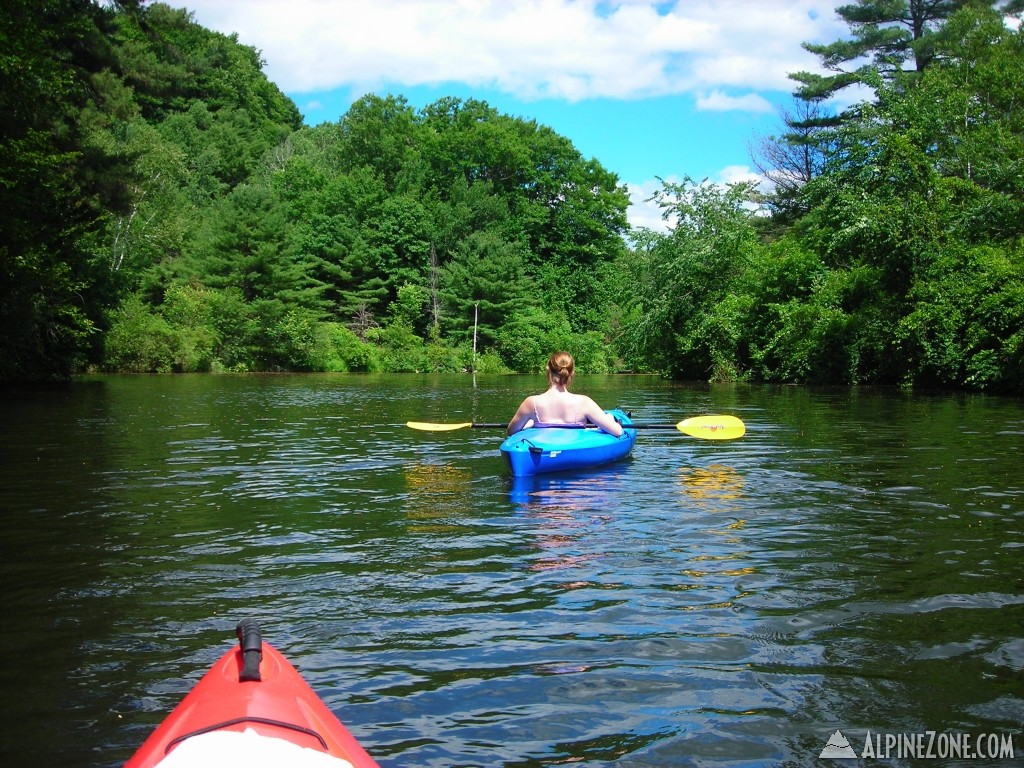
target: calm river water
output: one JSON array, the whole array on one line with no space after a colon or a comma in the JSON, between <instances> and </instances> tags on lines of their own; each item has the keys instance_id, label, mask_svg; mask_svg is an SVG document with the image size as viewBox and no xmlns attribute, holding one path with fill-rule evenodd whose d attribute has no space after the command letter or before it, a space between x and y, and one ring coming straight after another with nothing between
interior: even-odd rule
<instances>
[{"instance_id":1,"label":"calm river water","mask_svg":"<svg viewBox=\"0 0 1024 768\"><path fill-rule=\"evenodd\" d=\"M576 385L604 405L629 408L637 421L664 422L706 413L733 413L747 422L748 435L735 442L704 442L673 431L642 431L632 458L598 473L513 484L497 451L501 430L414 433L404 421L504 421L541 377L306 376L95 377L61 389L3 393L0 409L2 744L0 765L119 766L233 640L236 621L252 616L385 768L471 766L841 766L818 757L837 730L857 753L889 736L930 732L1011 738L1018 764L1024 754L1024 406L1015 399L860 390L674 385L649 377L581 378ZM931 765L1002 765L1007 759L931 761ZM887 764L909 764L892 751Z\"/></svg>"}]
</instances>

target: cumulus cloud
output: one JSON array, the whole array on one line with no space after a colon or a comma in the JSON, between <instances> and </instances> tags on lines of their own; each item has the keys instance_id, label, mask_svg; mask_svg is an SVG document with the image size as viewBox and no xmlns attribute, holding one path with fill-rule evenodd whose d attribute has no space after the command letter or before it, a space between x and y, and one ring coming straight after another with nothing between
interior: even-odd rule
<instances>
[{"instance_id":1,"label":"cumulus cloud","mask_svg":"<svg viewBox=\"0 0 1024 768\"><path fill-rule=\"evenodd\" d=\"M697 110L706 111L738 111L770 113L775 111L775 107L761 95L754 93L749 93L738 96L733 96L718 90L705 94L698 94L696 101Z\"/></svg>"},{"instance_id":2,"label":"cumulus cloud","mask_svg":"<svg viewBox=\"0 0 1024 768\"><path fill-rule=\"evenodd\" d=\"M627 217L631 227L635 230L643 228L659 232L666 232L670 227L672 222L663 218L661 209L655 201L651 200L652 196L662 188L662 182L657 179L651 179L642 182L626 184L629 191L630 205L627 211ZM680 183L682 179L671 177L664 180L673 183Z\"/></svg>"},{"instance_id":3,"label":"cumulus cloud","mask_svg":"<svg viewBox=\"0 0 1024 768\"><path fill-rule=\"evenodd\" d=\"M288 93L308 93L349 87L355 92L390 86L415 86L457 82L476 87L496 88L520 99L555 98L573 101L598 97L631 99L691 92L710 94L711 103L732 104L731 109L764 110L764 104L751 91L793 89L786 73L816 67L816 59L800 48L801 41L835 39L846 29L835 17L832 0L682 0L671 4L632 0L325 0L183 0L200 24L224 32L237 32L240 41L261 50L269 77ZM746 93L728 96L727 89Z\"/></svg>"},{"instance_id":4,"label":"cumulus cloud","mask_svg":"<svg viewBox=\"0 0 1024 768\"><path fill-rule=\"evenodd\" d=\"M715 180L716 183L725 184L748 182L755 184L761 183L764 179L761 175L754 171L749 166L743 165L730 165L720 170Z\"/></svg>"}]
</instances>

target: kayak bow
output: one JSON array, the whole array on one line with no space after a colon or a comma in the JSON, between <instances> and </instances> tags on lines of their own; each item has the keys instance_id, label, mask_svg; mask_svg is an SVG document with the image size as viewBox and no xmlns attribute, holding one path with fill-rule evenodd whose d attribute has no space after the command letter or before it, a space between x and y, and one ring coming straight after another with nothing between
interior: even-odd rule
<instances>
[{"instance_id":1,"label":"kayak bow","mask_svg":"<svg viewBox=\"0 0 1024 768\"><path fill-rule=\"evenodd\" d=\"M244 619L236 629L240 644L222 656L127 762L124 768L176 768L236 764L252 768L288 766L292 768L380 768L282 654L262 639L257 621Z\"/></svg>"}]
</instances>

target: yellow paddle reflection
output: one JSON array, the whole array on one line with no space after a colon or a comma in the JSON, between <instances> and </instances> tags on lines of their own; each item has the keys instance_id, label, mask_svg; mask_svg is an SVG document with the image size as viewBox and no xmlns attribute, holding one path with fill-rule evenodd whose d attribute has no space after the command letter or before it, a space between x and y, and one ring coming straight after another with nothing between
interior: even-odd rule
<instances>
[{"instance_id":1,"label":"yellow paddle reflection","mask_svg":"<svg viewBox=\"0 0 1024 768\"><path fill-rule=\"evenodd\" d=\"M739 506L736 502L744 496L744 478L735 468L719 464L712 464L702 467L683 467L678 470L676 481L679 494L685 498L689 506L695 506L704 511L713 512L726 512L733 511Z\"/></svg>"},{"instance_id":2,"label":"yellow paddle reflection","mask_svg":"<svg viewBox=\"0 0 1024 768\"><path fill-rule=\"evenodd\" d=\"M412 463L405 466L406 497L404 506L407 516L415 521L414 530L431 533L443 533L459 526L452 519L473 516L472 494L467 492L472 483L472 475L468 469L445 463Z\"/></svg>"}]
</instances>

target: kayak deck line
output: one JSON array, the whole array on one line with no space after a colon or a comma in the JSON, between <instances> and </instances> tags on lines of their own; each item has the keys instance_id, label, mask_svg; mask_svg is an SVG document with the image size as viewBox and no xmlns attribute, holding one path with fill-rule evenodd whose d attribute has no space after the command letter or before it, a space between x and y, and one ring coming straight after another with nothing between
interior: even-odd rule
<instances>
[{"instance_id":1,"label":"kayak deck line","mask_svg":"<svg viewBox=\"0 0 1024 768\"><path fill-rule=\"evenodd\" d=\"M183 742L157 764L158 768L207 768L241 763L246 768L356 768L351 761L330 753L307 747L302 747L289 740L261 735L251 728L240 732L227 730L213 731L195 737Z\"/></svg>"},{"instance_id":2,"label":"kayak deck line","mask_svg":"<svg viewBox=\"0 0 1024 768\"><path fill-rule=\"evenodd\" d=\"M245 723L251 723L272 726L287 730L291 730L311 736L316 739L325 751L329 748L327 742L317 731L306 727L276 719L256 716L242 716L200 728L194 731L180 735L170 740L165 747L165 754L169 752L180 743L191 738Z\"/></svg>"}]
</instances>

